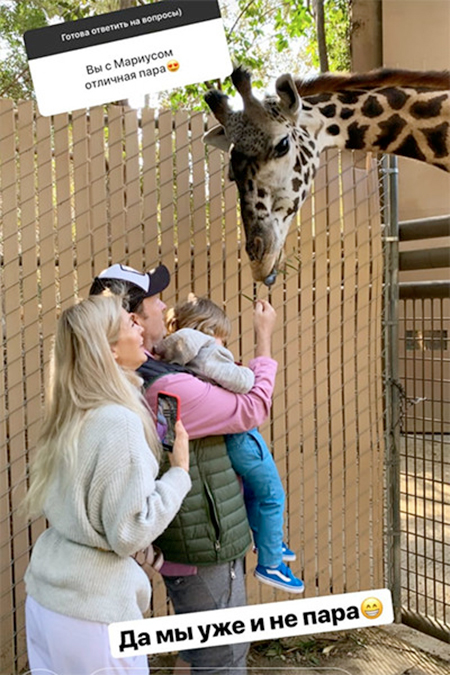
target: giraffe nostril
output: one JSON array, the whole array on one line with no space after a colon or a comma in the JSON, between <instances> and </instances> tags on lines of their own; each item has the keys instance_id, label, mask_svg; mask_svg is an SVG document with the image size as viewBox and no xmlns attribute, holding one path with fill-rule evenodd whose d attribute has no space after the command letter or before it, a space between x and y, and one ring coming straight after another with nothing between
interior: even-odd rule
<instances>
[{"instance_id":1,"label":"giraffe nostril","mask_svg":"<svg viewBox=\"0 0 450 675\"><path fill-rule=\"evenodd\" d=\"M255 237L253 241L253 253L254 259L258 260L256 261L261 261L263 257L265 249L264 242L262 238L260 237Z\"/></svg>"}]
</instances>

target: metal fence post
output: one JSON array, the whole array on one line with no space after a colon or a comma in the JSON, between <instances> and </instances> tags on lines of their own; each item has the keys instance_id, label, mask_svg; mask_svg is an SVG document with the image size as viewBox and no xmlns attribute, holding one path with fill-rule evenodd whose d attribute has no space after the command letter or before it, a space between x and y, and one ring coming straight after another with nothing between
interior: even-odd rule
<instances>
[{"instance_id":1,"label":"metal fence post","mask_svg":"<svg viewBox=\"0 0 450 675\"><path fill-rule=\"evenodd\" d=\"M392 593L395 622L401 622L401 551L400 494L400 392L398 384L398 320L399 290L398 273L399 269L398 232L398 174L397 157L389 156L382 159L383 190L385 195L384 216L384 242L385 264L384 303L385 400L386 478L386 528L387 550L387 583Z\"/></svg>"}]
</instances>

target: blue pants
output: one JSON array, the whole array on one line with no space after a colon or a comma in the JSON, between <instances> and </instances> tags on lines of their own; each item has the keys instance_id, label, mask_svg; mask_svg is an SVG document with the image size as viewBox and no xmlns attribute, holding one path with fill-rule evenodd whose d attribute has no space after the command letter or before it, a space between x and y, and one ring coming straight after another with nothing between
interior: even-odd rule
<instances>
[{"instance_id":1,"label":"blue pants","mask_svg":"<svg viewBox=\"0 0 450 675\"><path fill-rule=\"evenodd\" d=\"M249 523L253 533L254 542L258 552L258 563L265 566L278 566L282 561L283 523L284 505L285 499L284 490L273 458L261 434L255 429L248 432L225 436L228 453L234 469L242 478L244 487L244 497Z\"/></svg>"}]
</instances>

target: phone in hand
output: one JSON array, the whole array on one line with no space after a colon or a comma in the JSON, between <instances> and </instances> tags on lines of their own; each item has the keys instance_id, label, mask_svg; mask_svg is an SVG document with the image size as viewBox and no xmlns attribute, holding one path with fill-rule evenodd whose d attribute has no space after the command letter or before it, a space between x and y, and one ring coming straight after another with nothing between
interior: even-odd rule
<instances>
[{"instance_id":1,"label":"phone in hand","mask_svg":"<svg viewBox=\"0 0 450 675\"><path fill-rule=\"evenodd\" d=\"M178 396L164 391L159 391L157 395L157 416L156 425L157 431L162 443L163 450L171 452L175 441L175 422L180 419L180 400Z\"/></svg>"}]
</instances>

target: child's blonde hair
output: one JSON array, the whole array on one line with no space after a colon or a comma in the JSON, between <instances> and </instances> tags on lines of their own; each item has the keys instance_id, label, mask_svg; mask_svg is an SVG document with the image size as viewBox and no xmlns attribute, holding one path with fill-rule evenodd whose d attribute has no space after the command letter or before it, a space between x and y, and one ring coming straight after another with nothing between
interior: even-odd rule
<instances>
[{"instance_id":1,"label":"child's blonde hair","mask_svg":"<svg viewBox=\"0 0 450 675\"><path fill-rule=\"evenodd\" d=\"M169 334L183 328L190 328L198 330L208 335L221 338L223 340L228 339L231 333L231 323L223 310L211 300L205 297L196 297L193 293L189 293L187 301L178 304L167 312L166 319L167 330Z\"/></svg>"}]
</instances>

